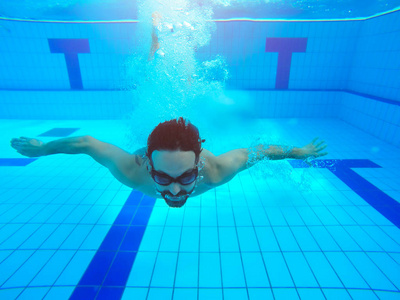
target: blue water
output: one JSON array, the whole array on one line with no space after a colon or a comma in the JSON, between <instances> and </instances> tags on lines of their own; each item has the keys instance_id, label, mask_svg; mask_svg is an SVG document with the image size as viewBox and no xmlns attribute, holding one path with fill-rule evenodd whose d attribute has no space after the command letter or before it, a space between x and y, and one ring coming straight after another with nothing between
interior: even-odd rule
<instances>
[{"instance_id":1,"label":"blue water","mask_svg":"<svg viewBox=\"0 0 400 300\"><path fill-rule=\"evenodd\" d=\"M2 144L0 148L0 299L350 299L398 299L400 295L400 154L400 92L398 84L400 73L400 11L370 17L382 11L372 10L346 21L272 21L259 10L253 9L253 20L216 20L208 44L198 47L181 48L175 53L175 43L167 43L183 32L177 23L169 23L175 30L158 32L166 56L158 54L148 62L149 44L141 44L141 24L134 22L57 22L0 20L0 128ZM189 116L206 140L204 147L218 155L235 148L252 146L255 142L302 146L318 136L327 143L329 154L314 162L312 167L298 160L266 161L240 173L232 181L197 197L190 198L182 209L170 209L162 199L154 199L122 185L107 170L85 155L56 155L31 159L19 155L7 144L12 137L27 136L47 141L70 136L89 135L131 151L143 146L150 131L161 119L183 113ZM66 10L74 8L75 19L85 19L75 8L60 3L62 15L69 20ZM170 61L183 57L193 60L188 71L184 59L174 64ZM190 36L206 39L201 28ZM6 16L24 18L23 10ZM51 19L57 6L47 16Z\"/></svg>"}]
</instances>

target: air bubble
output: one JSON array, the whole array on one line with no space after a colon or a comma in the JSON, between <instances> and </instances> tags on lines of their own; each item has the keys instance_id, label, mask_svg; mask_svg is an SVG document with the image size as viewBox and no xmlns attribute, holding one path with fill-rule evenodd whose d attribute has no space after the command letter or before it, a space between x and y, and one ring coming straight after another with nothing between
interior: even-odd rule
<instances>
[{"instance_id":1,"label":"air bubble","mask_svg":"<svg viewBox=\"0 0 400 300\"><path fill-rule=\"evenodd\" d=\"M221 3L225 5L227 1L160 0L143 0L138 3L139 10L138 14L139 24L136 31L132 33L137 50L130 57L126 63L126 83L122 89L130 90L134 109L128 119L130 126L128 137L130 148L143 145L152 129L160 122L182 116L189 119L196 125L196 120L201 120L212 107L201 104L223 93L224 86L229 74L226 62L222 56L212 57L200 61L197 57L197 51L202 47L208 45L216 26L211 20L213 13L213 6ZM154 50L154 55L150 52L150 48Z\"/></svg>"}]
</instances>

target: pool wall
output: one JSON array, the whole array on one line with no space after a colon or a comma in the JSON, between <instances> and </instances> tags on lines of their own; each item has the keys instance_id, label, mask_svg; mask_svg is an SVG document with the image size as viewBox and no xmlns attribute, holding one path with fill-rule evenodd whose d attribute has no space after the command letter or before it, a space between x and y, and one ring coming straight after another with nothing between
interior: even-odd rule
<instances>
[{"instance_id":1,"label":"pool wall","mask_svg":"<svg viewBox=\"0 0 400 300\"><path fill-rule=\"evenodd\" d=\"M227 84L227 89L247 91L250 96L249 105L254 108L254 118L339 118L399 147L400 144L400 10L388 14L363 20L333 21L277 21L243 20L229 21L217 20L217 28L209 45L198 50L198 60L210 59L219 53L226 58L231 76ZM138 45L135 36L137 22L56 22L4 20L0 21L0 119L121 119L131 108L135 92L121 90L126 84L124 73L124 62Z\"/></svg>"}]
</instances>

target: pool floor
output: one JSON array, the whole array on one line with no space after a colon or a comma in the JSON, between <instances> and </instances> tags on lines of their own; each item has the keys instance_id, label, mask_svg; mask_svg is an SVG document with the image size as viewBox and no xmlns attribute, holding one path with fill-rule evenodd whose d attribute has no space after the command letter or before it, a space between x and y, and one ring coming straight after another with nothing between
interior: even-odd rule
<instances>
[{"instance_id":1,"label":"pool floor","mask_svg":"<svg viewBox=\"0 0 400 300\"><path fill-rule=\"evenodd\" d=\"M246 144L257 131L276 136L297 146L302 146L318 136L327 141L329 154L320 160L315 168L307 168L297 161L267 162L268 173L260 167L244 171L227 184L192 199L181 209L171 209L161 200L153 199L122 185L103 167L85 155L59 155L29 159L18 154L8 145L11 137L28 136L48 141L62 137L89 134L101 140L123 146L125 133L120 121L53 121L1 120L0 177L0 299L276 299L400 299L400 165L400 150L338 119L275 119L260 120L241 131L212 136L204 147L218 154Z\"/></svg>"}]
</instances>

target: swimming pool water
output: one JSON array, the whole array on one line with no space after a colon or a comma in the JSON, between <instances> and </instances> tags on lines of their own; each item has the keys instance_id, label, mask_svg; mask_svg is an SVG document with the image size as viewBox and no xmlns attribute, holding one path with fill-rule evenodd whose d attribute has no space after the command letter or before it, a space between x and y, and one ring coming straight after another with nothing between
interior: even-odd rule
<instances>
[{"instance_id":1,"label":"swimming pool water","mask_svg":"<svg viewBox=\"0 0 400 300\"><path fill-rule=\"evenodd\" d=\"M127 135L142 134L133 147L127 147L125 114L154 91L141 89L148 78L132 79L125 73L127 59L141 47L138 21L54 22L0 18L0 268L0 299L335 299L400 299L400 170L400 91L398 83L400 72L400 11L380 16L348 20L276 20L254 19L218 20L209 45L201 48L189 47L198 62L209 61L219 55L223 56L230 74L223 97L207 97L189 107L190 117L207 142L203 146L217 155L237 147L249 147L258 138L265 142L302 146L318 136L328 144L328 155L315 162L312 169L300 161L266 162L240 174L227 184L192 199L181 209L171 209L161 200L155 200L120 184L107 170L85 155L58 155L32 159L20 156L8 145L11 138L22 136L35 137L46 141L69 136L89 135L132 151L142 146L149 132L160 120L160 112L170 113L171 100L181 92L175 90L163 98L158 95L177 86L187 92L195 85L184 71L179 85L173 85L168 71L179 64L172 63L164 68L162 55L148 63L146 54L138 64L128 64L128 69L152 64L164 71L154 99L168 99L157 106L152 100L130 120L134 131ZM220 85L216 74L207 71L205 79ZM165 31L167 38L176 31Z\"/></svg>"}]
</instances>

